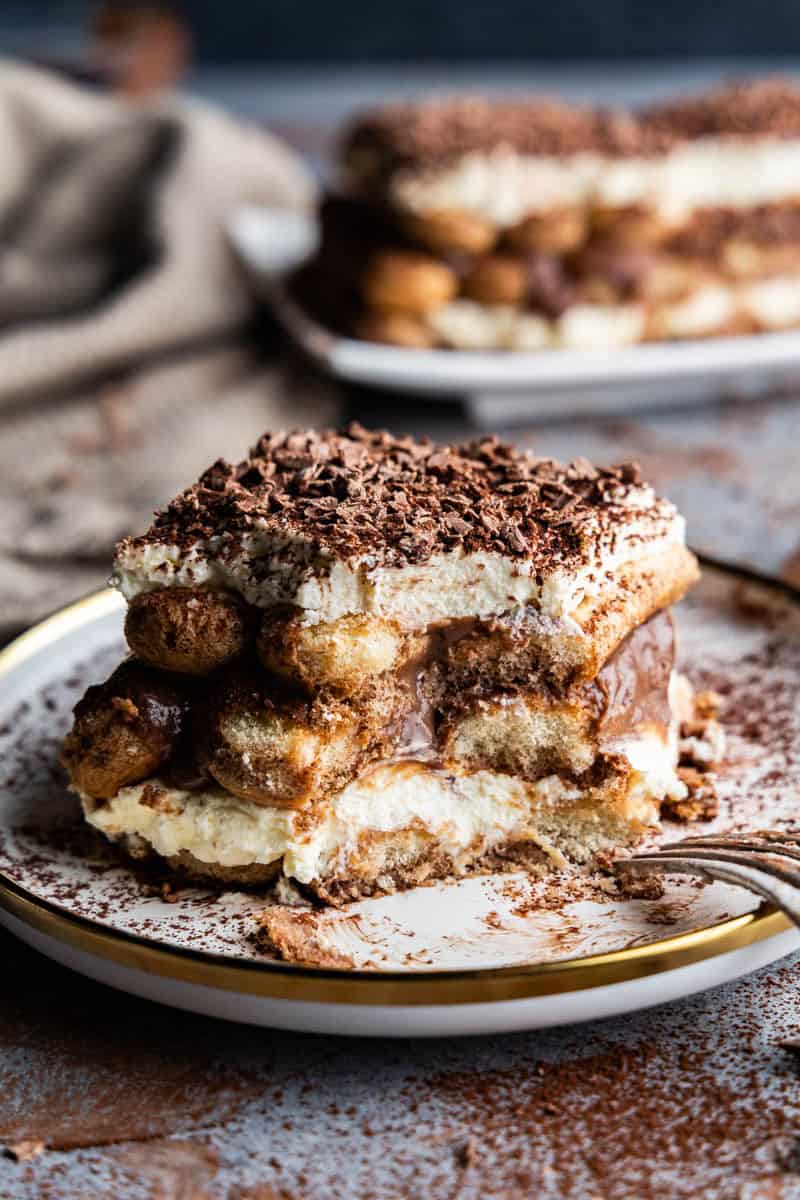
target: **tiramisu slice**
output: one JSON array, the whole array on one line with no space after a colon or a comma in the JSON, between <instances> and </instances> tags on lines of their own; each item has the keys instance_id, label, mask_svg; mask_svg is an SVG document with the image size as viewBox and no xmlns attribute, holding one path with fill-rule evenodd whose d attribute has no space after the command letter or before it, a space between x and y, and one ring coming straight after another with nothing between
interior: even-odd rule
<instances>
[{"instance_id":1,"label":"tiramisu slice","mask_svg":"<svg viewBox=\"0 0 800 1200\"><path fill-rule=\"evenodd\" d=\"M634 465L598 471L584 460L565 467L487 439L449 449L352 427L343 432L266 435L239 466L218 462L161 513L148 533L119 545L113 579L129 602L126 631L132 657L79 703L63 757L90 823L136 856L156 854L178 870L235 883L261 883L282 874L331 902L507 862L550 867L631 842L658 819L660 803L685 795L676 773L678 714L687 697L675 670L674 630L668 609L697 577L680 515L641 480Z\"/></svg>"},{"instance_id":2,"label":"tiramisu slice","mask_svg":"<svg viewBox=\"0 0 800 1200\"><path fill-rule=\"evenodd\" d=\"M363 116L347 135L342 148L342 197L323 209L323 242L316 262L297 279L300 294L327 322L367 339L418 347L536 350L557 347L603 347L644 341L787 328L800 324L800 88L774 79L732 86L639 113L589 109L544 99L501 101L466 98L389 106Z\"/></svg>"}]
</instances>

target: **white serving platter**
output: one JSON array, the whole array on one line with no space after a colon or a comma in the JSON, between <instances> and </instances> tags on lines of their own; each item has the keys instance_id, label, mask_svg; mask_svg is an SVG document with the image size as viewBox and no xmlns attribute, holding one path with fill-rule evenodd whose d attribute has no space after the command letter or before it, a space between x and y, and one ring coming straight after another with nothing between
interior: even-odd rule
<instances>
[{"instance_id":1,"label":"white serving platter","mask_svg":"<svg viewBox=\"0 0 800 1200\"><path fill-rule=\"evenodd\" d=\"M532 352L421 350L387 346L340 336L322 327L293 300L286 286L287 275L314 252L320 234L313 215L245 205L232 212L227 227L229 238L255 290L271 307L283 327L321 370L344 382L468 402L478 421L622 412L673 407L723 398L727 395L755 395L800 383L800 331L648 344L602 350L551 350Z\"/></svg>"}]
</instances>

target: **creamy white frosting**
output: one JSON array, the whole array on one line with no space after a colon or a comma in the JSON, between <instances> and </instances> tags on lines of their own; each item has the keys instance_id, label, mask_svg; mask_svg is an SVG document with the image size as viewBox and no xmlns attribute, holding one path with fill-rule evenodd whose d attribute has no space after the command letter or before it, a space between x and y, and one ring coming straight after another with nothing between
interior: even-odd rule
<instances>
[{"instance_id":1,"label":"creamy white frosting","mask_svg":"<svg viewBox=\"0 0 800 1200\"><path fill-rule=\"evenodd\" d=\"M800 325L800 276L777 276L772 278L752 283L742 290L745 304L750 315L764 328L777 329Z\"/></svg>"},{"instance_id":2,"label":"creamy white frosting","mask_svg":"<svg viewBox=\"0 0 800 1200\"><path fill-rule=\"evenodd\" d=\"M800 140L766 138L748 139L704 137L681 145L663 156L615 158L589 153L560 157L523 155L507 145L465 155L452 165L423 172L399 172L391 183L392 198L398 206L419 214L436 210L464 211L481 216L500 226L511 226L529 214L565 206L621 207L640 204L661 214L666 220L679 223L697 209L716 206L743 207L796 198L800 192Z\"/></svg>"},{"instance_id":3,"label":"creamy white frosting","mask_svg":"<svg viewBox=\"0 0 800 1200\"><path fill-rule=\"evenodd\" d=\"M737 289L719 285L699 287L685 299L673 304L659 306L652 317L655 330L662 336L676 338L698 336L724 328L736 315L738 304Z\"/></svg>"},{"instance_id":4,"label":"creamy white frosting","mask_svg":"<svg viewBox=\"0 0 800 1200\"><path fill-rule=\"evenodd\" d=\"M616 305L581 304L570 307L558 318L552 320L509 306L491 306L464 299L457 299L428 314L428 323L439 339L453 348L463 350L611 349L638 343L644 339L696 337L725 331L738 316L753 319L763 330L778 330L800 325L800 277L783 275L753 282L703 285L680 301L655 305L628 303Z\"/></svg>"},{"instance_id":5,"label":"creamy white frosting","mask_svg":"<svg viewBox=\"0 0 800 1200\"><path fill-rule=\"evenodd\" d=\"M239 592L251 603L264 608L288 601L304 609L308 622L331 621L349 613L366 613L394 620L407 627L423 627L434 621L495 615L520 605L535 604L545 616L567 622L589 589L596 593L613 585L607 574L638 559L685 542L685 521L671 505L663 504L645 518L618 522L612 531L597 529L597 543L588 547L586 564L574 570L556 568L543 575L533 562L490 553L467 554L460 550L434 556L428 562L400 567L375 567L367 558L352 562L332 561L315 570L287 570L285 556L275 558L274 539L257 532L245 538L236 554L223 560L214 556L217 548L213 540L187 552L165 542L123 547L117 559L112 581L129 600L140 592L171 586L228 588ZM649 485L629 492L626 505L647 510L657 503ZM302 562L303 546L298 542L297 560Z\"/></svg>"},{"instance_id":6,"label":"creamy white frosting","mask_svg":"<svg viewBox=\"0 0 800 1200\"><path fill-rule=\"evenodd\" d=\"M615 305L581 304L572 306L556 319L549 320L509 306L491 306L464 299L457 299L428 314L427 320L437 337L450 347L463 350L590 349L612 349L634 344L642 340L647 330L648 310L644 304L631 303ZM537 343L531 344L530 323L537 322ZM672 309L667 308L664 315L667 320Z\"/></svg>"},{"instance_id":7,"label":"creamy white frosting","mask_svg":"<svg viewBox=\"0 0 800 1200\"><path fill-rule=\"evenodd\" d=\"M143 839L165 858L186 850L201 862L229 867L271 863L282 858L282 872L304 884L321 877L357 849L359 836L368 831L395 832L420 827L435 837L438 847L456 857L478 841L485 851L535 827L535 807L567 805L581 801L581 786L551 775L534 783L487 771L456 775L419 764L397 764L377 769L352 783L333 799L318 824L309 830L306 815L292 810L264 807L236 798L219 788L187 793L152 780L148 782L164 789L164 801L157 809L141 802L146 783L122 788L114 798L99 805L84 799L85 818L110 839L133 835ZM667 796L683 797L685 790L674 772L674 754L659 738L649 735L626 741L626 752L637 770L629 796L628 815L645 823L657 823L657 803Z\"/></svg>"},{"instance_id":8,"label":"creamy white frosting","mask_svg":"<svg viewBox=\"0 0 800 1200\"><path fill-rule=\"evenodd\" d=\"M492 776L484 772L458 779L426 768L403 765L376 770L367 779L354 782L341 792L316 828L308 830L305 815L292 810L262 807L236 798L219 788L191 793L165 787L167 804L156 810L140 802L146 784L124 787L112 800L100 806L84 805L88 821L110 838L132 834L143 838L163 857L188 851L201 861L228 867L270 863L282 858L283 873L305 884L322 875L331 860L356 848L359 835L365 831L399 831L416 822L435 834L444 850L463 851L478 835L495 843L525 822L527 787L511 777Z\"/></svg>"}]
</instances>

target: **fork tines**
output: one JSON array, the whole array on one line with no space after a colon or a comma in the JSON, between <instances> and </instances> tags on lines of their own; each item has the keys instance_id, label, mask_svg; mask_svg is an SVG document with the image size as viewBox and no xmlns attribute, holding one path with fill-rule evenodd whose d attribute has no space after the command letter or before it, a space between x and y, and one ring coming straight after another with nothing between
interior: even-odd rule
<instances>
[{"instance_id":1,"label":"fork tines","mask_svg":"<svg viewBox=\"0 0 800 1200\"><path fill-rule=\"evenodd\" d=\"M635 855L616 864L615 869L619 875L688 874L711 880L718 880L744 887L774 904L800 926L800 868L791 865L800 862L800 833L790 831L760 830L741 835L701 835L670 844L656 851Z\"/></svg>"}]
</instances>

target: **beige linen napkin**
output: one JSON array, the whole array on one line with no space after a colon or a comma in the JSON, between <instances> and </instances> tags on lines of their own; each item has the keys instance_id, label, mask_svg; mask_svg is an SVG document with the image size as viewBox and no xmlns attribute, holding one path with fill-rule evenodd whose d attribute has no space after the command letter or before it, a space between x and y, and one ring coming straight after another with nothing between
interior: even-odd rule
<instances>
[{"instance_id":1,"label":"beige linen napkin","mask_svg":"<svg viewBox=\"0 0 800 1200\"><path fill-rule=\"evenodd\" d=\"M34 406L24 420L0 420L2 467L0 474L0 641L66 603L104 585L109 575L114 543L127 532L143 530L149 524L153 509L164 504L219 456L238 461L265 429L336 423L340 418L339 401L327 385L304 375L301 365L263 363L246 345L211 348L149 365L114 383L96 386L66 400Z\"/></svg>"},{"instance_id":2,"label":"beige linen napkin","mask_svg":"<svg viewBox=\"0 0 800 1200\"><path fill-rule=\"evenodd\" d=\"M43 70L0 61L0 142L4 147L4 166L0 178L0 406L131 361L142 355L237 327L247 313L249 301L222 231L225 217L237 203L258 202L295 207L313 204L314 186L302 162L275 138L198 102L169 98L137 106L77 87Z\"/></svg>"},{"instance_id":3,"label":"beige linen napkin","mask_svg":"<svg viewBox=\"0 0 800 1200\"><path fill-rule=\"evenodd\" d=\"M144 528L154 507L164 503L219 455L239 458L266 428L336 420L336 403L319 386L260 359L257 351L220 336L241 326L251 307L246 287L226 244L222 221L238 202L308 205L315 191L302 162L275 139L202 105L169 98L140 108L76 87L39 70L0 62L0 139L5 148L0 197L0 640L106 580L114 542L127 532ZM181 345L181 354L153 355Z\"/></svg>"}]
</instances>

